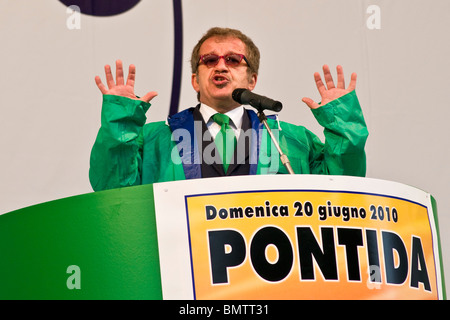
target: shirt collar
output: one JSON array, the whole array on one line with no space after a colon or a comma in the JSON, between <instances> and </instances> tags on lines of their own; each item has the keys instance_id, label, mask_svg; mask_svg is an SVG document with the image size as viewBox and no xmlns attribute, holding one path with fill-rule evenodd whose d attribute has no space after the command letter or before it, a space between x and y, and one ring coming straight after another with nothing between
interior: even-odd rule
<instances>
[{"instance_id":1,"label":"shirt collar","mask_svg":"<svg viewBox=\"0 0 450 320\"><path fill-rule=\"evenodd\" d=\"M236 128L236 129L240 129L242 125L242 121L244 112L244 108L242 105L232 110L225 113L225 115L229 116L233 123ZM205 122L206 123L210 122L208 121L214 121L210 118L217 113L217 111L210 107L202 103L201 103L199 111L200 111Z\"/></svg>"}]
</instances>

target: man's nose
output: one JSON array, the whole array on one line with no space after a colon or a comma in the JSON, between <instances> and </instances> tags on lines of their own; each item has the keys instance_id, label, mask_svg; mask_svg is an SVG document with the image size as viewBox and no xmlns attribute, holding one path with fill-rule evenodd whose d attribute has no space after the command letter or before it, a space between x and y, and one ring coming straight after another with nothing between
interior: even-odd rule
<instances>
[{"instance_id":1,"label":"man's nose","mask_svg":"<svg viewBox=\"0 0 450 320\"><path fill-rule=\"evenodd\" d=\"M228 71L228 67L225 62L225 58L221 57L218 62L216 66L214 67L218 70L225 71L223 70Z\"/></svg>"}]
</instances>

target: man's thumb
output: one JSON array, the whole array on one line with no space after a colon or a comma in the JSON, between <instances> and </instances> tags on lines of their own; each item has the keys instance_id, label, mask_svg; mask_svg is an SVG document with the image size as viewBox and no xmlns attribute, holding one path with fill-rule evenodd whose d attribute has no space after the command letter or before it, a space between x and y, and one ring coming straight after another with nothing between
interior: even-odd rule
<instances>
[{"instance_id":1,"label":"man's thumb","mask_svg":"<svg viewBox=\"0 0 450 320\"><path fill-rule=\"evenodd\" d=\"M141 100L148 103L149 102L158 95L158 93L153 91L151 92L149 92L139 99Z\"/></svg>"},{"instance_id":2,"label":"man's thumb","mask_svg":"<svg viewBox=\"0 0 450 320\"><path fill-rule=\"evenodd\" d=\"M320 107L319 105L310 98L306 98L306 97L301 100L311 109L316 109Z\"/></svg>"}]
</instances>

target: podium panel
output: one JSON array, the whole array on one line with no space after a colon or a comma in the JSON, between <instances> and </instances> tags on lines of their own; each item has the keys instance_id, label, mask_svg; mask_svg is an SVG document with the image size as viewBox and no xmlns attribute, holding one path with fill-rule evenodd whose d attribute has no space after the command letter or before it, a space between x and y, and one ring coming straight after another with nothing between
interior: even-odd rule
<instances>
[{"instance_id":1,"label":"podium panel","mask_svg":"<svg viewBox=\"0 0 450 320\"><path fill-rule=\"evenodd\" d=\"M155 204L160 254L162 285L165 299L444 299L445 295L436 214L431 195L418 189L397 183L373 179L333 176L284 175L278 176L236 177L158 184L154 184ZM167 233L177 235L166 238Z\"/></svg>"},{"instance_id":2,"label":"podium panel","mask_svg":"<svg viewBox=\"0 0 450 320\"><path fill-rule=\"evenodd\" d=\"M11 212L0 216L0 299L162 299L158 251L153 204L153 189L151 185L86 194L49 202Z\"/></svg>"},{"instance_id":3,"label":"podium panel","mask_svg":"<svg viewBox=\"0 0 450 320\"><path fill-rule=\"evenodd\" d=\"M373 179L335 176L279 175L213 178L162 183L97 192L58 200L18 210L0 216L0 299L291 299L446 299L435 201L431 195L419 189L397 183Z\"/></svg>"}]
</instances>

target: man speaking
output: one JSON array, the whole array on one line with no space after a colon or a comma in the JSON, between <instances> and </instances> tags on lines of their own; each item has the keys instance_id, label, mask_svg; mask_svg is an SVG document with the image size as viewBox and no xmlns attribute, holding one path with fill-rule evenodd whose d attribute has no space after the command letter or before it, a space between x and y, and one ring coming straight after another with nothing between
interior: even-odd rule
<instances>
[{"instance_id":1,"label":"man speaking","mask_svg":"<svg viewBox=\"0 0 450 320\"><path fill-rule=\"evenodd\" d=\"M95 191L135 185L178 180L225 176L288 173L279 158L279 154L255 112L244 108L239 99L233 99L233 92L237 89L253 90L257 84L260 56L259 51L251 39L237 30L225 28L211 28L199 41L193 50L191 60L192 73L191 82L200 102L197 106L180 112L163 121L146 124L146 112L157 92L149 92L142 97L137 97L134 92L135 66L130 65L126 82L121 60L116 62L116 75L115 80L109 66L105 66L106 86L97 75L96 83L103 95L103 101L101 127L91 153L89 177L92 186ZM319 124L324 127L325 143L306 128L269 118L267 123L274 132L281 149L287 156L295 174L320 174L365 176L366 162L364 148L368 133L359 103L355 93L356 74L352 74L348 87L346 87L342 67L337 66L337 83L335 84L328 66L323 66L324 83L319 73L313 74L321 99L320 104L307 97L301 100L311 109Z\"/></svg>"}]
</instances>

